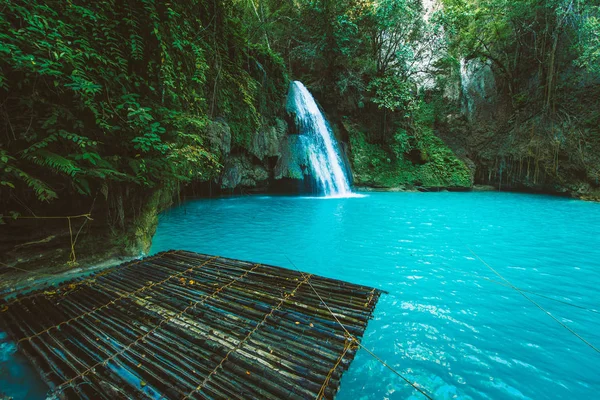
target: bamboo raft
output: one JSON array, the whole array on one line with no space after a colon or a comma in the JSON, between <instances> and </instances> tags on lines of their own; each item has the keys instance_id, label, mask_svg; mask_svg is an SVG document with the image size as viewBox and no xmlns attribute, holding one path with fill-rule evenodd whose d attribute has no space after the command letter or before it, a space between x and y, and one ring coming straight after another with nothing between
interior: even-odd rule
<instances>
[{"instance_id":1,"label":"bamboo raft","mask_svg":"<svg viewBox=\"0 0 600 400\"><path fill-rule=\"evenodd\" d=\"M70 281L51 291L38 292L0 303L0 326L18 343L19 349L32 363L50 387L49 395L61 398L108 399L120 398L219 399L333 398L338 391L342 374L347 370L357 351L357 339L361 338L381 293L375 289L277 267L182 251L169 251L106 270L90 277Z\"/></svg>"}]
</instances>

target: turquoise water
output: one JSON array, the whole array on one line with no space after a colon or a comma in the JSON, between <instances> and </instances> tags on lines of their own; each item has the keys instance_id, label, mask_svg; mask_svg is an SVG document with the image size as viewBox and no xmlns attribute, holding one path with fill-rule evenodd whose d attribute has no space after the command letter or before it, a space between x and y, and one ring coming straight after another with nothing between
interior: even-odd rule
<instances>
[{"instance_id":1,"label":"turquoise water","mask_svg":"<svg viewBox=\"0 0 600 400\"><path fill-rule=\"evenodd\" d=\"M594 345L600 348L600 205L555 197L502 193L373 193L361 198L325 199L290 197L243 197L192 201L163 213L151 252L172 249L184 249L290 267L286 255L302 270L326 276L377 287L388 291L381 299L362 342L404 375L424 387L437 399L594 399L600 391L600 355L591 349L514 290L496 283L500 278L472 254L469 248L515 285L523 289L540 293L547 297L530 294L531 298ZM418 399L422 397L363 351L359 351L355 360L343 378L338 399Z\"/></svg>"},{"instance_id":2,"label":"turquoise water","mask_svg":"<svg viewBox=\"0 0 600 400\"><path fill-rule=\"evenodd\" d=\"M0 331L0 399L4 399L3 395L16 400L24 399L31 400L44 398L48 389L34 369L22 355L17 352L17 347L15 342L9 339L5 332Z\"/></svg>"}]
</instances>

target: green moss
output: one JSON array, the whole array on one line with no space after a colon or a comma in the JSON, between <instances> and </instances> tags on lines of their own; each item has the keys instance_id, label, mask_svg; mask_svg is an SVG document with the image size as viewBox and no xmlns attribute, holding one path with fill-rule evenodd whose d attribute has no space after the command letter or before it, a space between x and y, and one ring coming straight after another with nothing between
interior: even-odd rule
<instances>
[{"instance_id":1,"label":"green moss","mask_svg":"<svg viewBox=\"0 0 600 400\"><path fill-rule=\"evenodd\" d=\"M240 68L227 70L223 70L218 100L218 106L220 114L225 117L232 131L232 145L249 150L251 148L253 136L262 125L269 125L272 120L283 113L283 104L281 100L285 95L288 83L288 77L285 64L279 55L267 48L258 44L254 44L248 47L247 57L242 60Z\"/></svg>"},{"instance_id":2,"label":"green moss","mask_svg":"<svg viewBox=\"0 0 600 400\"><path fill-rule=\"evenodd\" d=\"M111 246L103 246L112 253L129 256L135 256L148 253L158 224L158 214L173 203L173 197L176 192L176 188L171 186L162 186L164 187L154 189L144 194L139 193L129 200L137 203L139 201L141 205L138 212L133 215L127 216L123 227L119 229L113 229L111 237ZM134 198L138 196L143 196L143 201Z\"/></svg>"},{"instance_id":3,"label":"green moss","mask_svg":"<svg viewBox=\"0 0 600 400\"><path fill-rule=\"evenodd\" d=\"M390 188L403 186L432 188L451 187L472 187L472 178L470 170L434 132L433 127L435 115L433 106L422 102L414 113L414 124L411 133L399 128L388 146L370 143L367 139L363 129L358 125L346 121L344 125L348 131L351 151L351 160L356 184Z\"/></svg>"}]
</instances>

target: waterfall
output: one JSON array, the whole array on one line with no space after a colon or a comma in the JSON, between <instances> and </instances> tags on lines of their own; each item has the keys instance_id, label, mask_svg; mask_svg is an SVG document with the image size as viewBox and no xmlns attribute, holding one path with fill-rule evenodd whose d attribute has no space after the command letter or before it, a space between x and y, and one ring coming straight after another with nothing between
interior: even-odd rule
<instances>
[{"instance_id":1,"label":"waterfall","mask_svg":"<svg viewBox=\"0 0 600 400\"><path fill-rule=\"evenodd\" d=\"M339 151L338 146L328 123L312 96L305 86L300 81L295 81L290 84L286 108L288 113L294 114L296 126L300 134L306 136L310 139L306 145L307 157L310 163L309 167L320 189L325 196L340 197L348 196L352 194Z\"/></svg>"}]
</instances>

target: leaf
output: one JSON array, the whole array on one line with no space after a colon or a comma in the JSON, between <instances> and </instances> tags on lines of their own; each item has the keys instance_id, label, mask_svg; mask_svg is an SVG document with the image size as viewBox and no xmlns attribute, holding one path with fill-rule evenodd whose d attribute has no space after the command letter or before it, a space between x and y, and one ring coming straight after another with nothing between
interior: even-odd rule
<instances>
[{"instance_id":1,"label":"leaf","mask_svg":"<svg viewBox=\"0 0 600 400\"><path fill-rule=\"evenodd\" d=\"M74 184L77 190L80 194L89 195L91 195L91 190L88 181L85 179L81 178L74 182Z\"/></svg>"}]
</instances>

